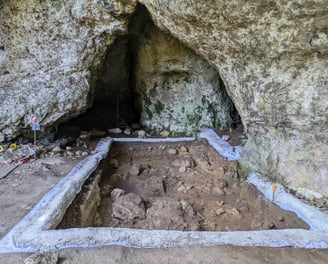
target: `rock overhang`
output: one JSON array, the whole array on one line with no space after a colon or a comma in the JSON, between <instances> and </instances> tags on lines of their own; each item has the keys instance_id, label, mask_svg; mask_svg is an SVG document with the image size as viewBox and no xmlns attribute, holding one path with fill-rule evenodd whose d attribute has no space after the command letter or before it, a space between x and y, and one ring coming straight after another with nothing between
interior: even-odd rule
<instances>
[{"instance_id":1,"label":"rock overhang","mask_svg":"<svg viewBox=\"0 0 328 264\"><path fill-rule=\"evenodd\" d=\"M293 190L315 191L327 196L327 130L326 126L327 98L326 88L327 80L327 45L328 41L326 29L327 14L325 1L291 1L287 3L271 1L265 5L261 3L242 3L238 0L229 2L223 1L215 1L215 6L205 1L187 2L171 1L167 3L156 1L141 1L149 11L155 24L184 43L207 61L219 71L229 95L236 106L251 140L247 144L245 153L240 162L249 167L260 171L265 175L278 178ZM108 46L112 44L117 37L125 34L129 18L135 9L138 1L108 1L104 4L92 4L87 1L74 2L70 1L50 8L47 3L36 7L36 13L42 14L49 11L49 16L39 21L32 30L30 21L34 16L22 18L22 10L26 10L25 15L34 8L33 4L16 7L13 1L1 4L1 14L4 19L0 26L3 32L9 32L11 22L10 11L15 19L26 22L25 32L31 29L31 34L1 35L1 68L2 87L0 91L4 102L1 110L3 122L1 128L0 142L10 135L16 136L21 129L27 128L34 108L39 108L39 116L42 121L41 125L50 126L70 116L78 115L90 106L93 81L88 66L96 71ZM52 35L38 33L42 27L42 32L47 32L50 19L54 19L54 30ZM54 53L47 54L46 50L56 50L61 47L59 54L64 58L59 60ZM50 116L45 109L44 99L49 99L46 104L55 111ZM47 40L47 48L38 53L39 48L44 46L43 39ZM19 81L13 84L14 72L18 73ZM72 94L68 87L81 87ZM49 67L53 63L60 63L59 68ZM47 95L40 93L40 89L47 89ZM19 95L8 100L10 93ZM80 41L75 41L71 36L77 36ZM63 50L61 40L67 44ZM66 11L70 9L74 11L71 15ZM9 47L18 47L11 51ZM43 42L39 46L37 40ZM260 155L255 155L257 149Z\"/></svg>"}]
</instances>

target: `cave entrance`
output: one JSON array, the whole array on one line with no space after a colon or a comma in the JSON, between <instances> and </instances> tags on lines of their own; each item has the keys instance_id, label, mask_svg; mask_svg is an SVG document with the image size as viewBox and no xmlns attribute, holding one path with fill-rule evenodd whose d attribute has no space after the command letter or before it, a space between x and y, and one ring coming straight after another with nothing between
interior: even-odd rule
<instances>
[{"instance_id":1,"label":"cave entrance","mask_svg":"<svg viewBox=\"0 0 328 264\"><path fill-rule=\"evenodd\" d=\"M241 124L238 113L226 91L225 86L218 72L206 61L192 50L170 35L160 30L154 25L148 12L144 6L139 4L137 9L130 22L128 35L117 38L115 42L109 48L102 64L97 73L95 86L93 90L93 105L88 111L72 121L83 130L95 129L105 131L111 128L121 128L131 127L132 123L137 123L150 133L156 134L164 130L170 131L172 135L177 134L192 135L206 127L218 129L224 129Z\"/></svg>"},{"instance_id":2,"label":"cave entrance","mask_svg":"<svg viewBox=\"0 0 328 264\"><path fill-rule=\"evenodd\" d=\"M134 105L135 94L131 78L132 69L130 41L129 36L124 36L122 37L118 37L108 50L102 64L98 70L94 79L96 80L94 85L93 94L93 104L86 112L69 122L83 130L98 130L106 132L111 128L125 128L131 126L132 123L138 123L141 115Z\"/></svg>"}]
</instances>

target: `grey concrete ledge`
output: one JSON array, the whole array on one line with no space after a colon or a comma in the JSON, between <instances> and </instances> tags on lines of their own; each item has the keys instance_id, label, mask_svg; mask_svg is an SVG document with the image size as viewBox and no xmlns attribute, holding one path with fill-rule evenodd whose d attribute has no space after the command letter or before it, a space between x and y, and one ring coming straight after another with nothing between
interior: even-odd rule
<instances>
[{"instance_id":1,"label":"grey concrete ledge","mask_svg":"<svg viewBox=\"0 0 328 264\"><path fill-rule=\"evenodd\" d=\"M328 239L326 235L302 229L292 229L276 230L254 231L216 232L192 231L143 230L137 229L115 228L73 228L75 229L55 230L49 230L41 231L33 236L26 233L21 234L20 239L16 239L16 246L23 249L28 246L33 251L47 251L70 247L97 247L109 245L124 246L140 248L155 248L170 247L193 246L214 246L223 245L246 246L279 247L290 246L288 247L311 248L328 248Z\"/></svg>"},{"instance_id":2,"label":"grey concrete ledge","mask_svg":"<svg viewBox=\"0 0 328 264\"><path fill-rule=\"evenodd\" d=\"M301 219L309 225L311 231L315 231L324 233L328 235L328 213L320 211L319 209L313 206L307 204L300 200L294 196L286 192L283 186L277 183L278 188L275 193L273 202L283 209L289 211L294 212ZM272 186L273 183L266 179L259 173L250 173L246 181L256 186L258 190L262 192L267 199L272 200L272 193L273 195Z\"/></svg>"},{"instance_id":3,"label":"grey concrete ledge","mask_svg":"<svg viewBox=\"0 0 328 264\"><path fill-rule=\"evenodd\" d=\"M198 134L198 137L201 138L206 139L211 146L219 153L224 157L230 161L234 161L238 160L242 152L243 148L242 146L237 146L233 147L227 142L223 140L211 129L206 129L204 130Z\"/></svg>"},{"instance_id":4,"label":"grey concrete ledge","mask_svg":"<svg viewBox=\"0 0 328 264\"><path fill-rule=\"evenodd\" d=\"M168 143L173 142L194 141L196 139L193 137L186 137L182 138L181 137L177 138L113 138L113 141L116 142L140 142L157 143L164 142Z\"/></svg>"},{"instance_id":5,"label":"grey concrete ledge","mask_svg":"<svg viewBox=\"0 0 328 264\"><path fill-rule=\"evenodd\" d=\"M19 241L24 237L33 240L33 238L38 237L43 230L49 229L55 227L60 222L68 207L80 191L85 181L96 169L101 160L107 156L113 140L109 138L104 138L99 141L96 148L96 154L87 157L79 163L49 191L45 194L42 198L26 216L15 226L9 232L0 242L0 252L16 252L23 251L32 252L38 250L27 242L22 248L18 248Z\"/></svg>"},{"instance_id":6,"label":"grey concrete ledge","mask_svg":"<svg viewBox=\"0 0 328 264\"><path fill-rule=\"evenodd\" d=\"M51 230L59 223L67 208L81 189L84 182L97 167L100 161L107 156L113 139L106 138L101 140L96 148L97 153L88 157L73 168L69 174L64 178L40 200L36 206L0 241L0 252L34 252L52 250L73 247L97 247L109 245L127 246L131 247L144 248L176 247L183 246L210 246L223 245L280 247L287 246L305 248L328 248L328 237L326 229L317 229L321 232L298 229L291 229L256 231L212 232L206 232L202 231L190 232L158 230L144 230L120 228L77 228L58 230ZM229 154L230 159L235 151L230 152L232 147L228 144L229 151L225 152L224 146L217 135L207 131L200 136L218 145L223 152ZM252 182L253 176L250 177L250 183L255 184L261 190L263 181L258 174L256 180ZM176 141L185 141L183 137ZM318 223L326 220L321 218ZM128 141L120 140L120 142L132 142ZM265 184L263 188L269 188Z\"/></svg>"}]
</instances>

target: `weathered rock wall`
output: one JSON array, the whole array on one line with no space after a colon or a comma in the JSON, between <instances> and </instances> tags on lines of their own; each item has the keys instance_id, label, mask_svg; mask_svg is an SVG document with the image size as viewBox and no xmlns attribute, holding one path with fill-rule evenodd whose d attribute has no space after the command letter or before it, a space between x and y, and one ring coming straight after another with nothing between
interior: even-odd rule
<instances>
[{"instance_id":1,"label":"weathered rock wall","mask_svg":"<svg viewBox=\"0 0 328 264\"><path fill-rule=\"evenodd\" d=\"M231 101L226 92L218 72L202 58L175 38L161 31L150 21L144 30L143 36L137 40L136 63L135 67L136 91L140 95L141 113L141 124L156 131L167 130L189 134L193 134L205 127L227 128L231 122L230 112L233 106Z\"/></svg>"},{"instance_id":2,"label":"weathered rock wall","mask_svg":"<svg viewBox=\"0 0 328 264\"><path fill-rule=\"evenodd\" d=\"M172 1L150 0L140 0L150 12L155 23L163 30L169 32L205 58L218 69L241 117L249 138L240 164L244 171L257 170L276 180L281 181L291 188L301 192L314 191L328 196L328 47L327 23L328 19L328 4L326 0L283 0L251 1L233 0L229 1L219 0L210 1L204 0ZM308 197L312 192L306 192Z\"/></svg>"},{"instance_id":3,"label":"weathered rock wall","mask_svg":"<svg viewBox=\"0 0 328 264\"><path fill-rule=\"evenodd\" d=\"M241 117L249 138L240 164L244 171L257 170L276 180L283 182L291 188L302 192L306 190L318 192L328 196L328 39L327 33L328 5L327 0L246 0L190 0L182 1L140 0L149 10L156 25L161 29L179 40L209 62L219 73ZM66 0L24 0L0 0L0 143L5 137L12 138L24 129L29 129L33 111L35 111L43 127L48 126L79 114L92 104L98 68L108 49L118 36L127 34L128 21L136 6L136 0Z\"/></svg>"},{"instance_id":4,"label":"weathered rock wall","mask_svg":"<svg viewBox=\"0 0 328 264\"><path fill-rule=\"evenodd\" d=\"M47 0L43 1L31 0L9 0L0 2L0 96L1 100L0 113L0 143L6 137L11 138L24 129L30 129L30 123L34 110L44 127L79 114L92 104L94 97L94 84L93 73L97 71L107 48L113 43L116 37L127 33L129 17L134 11L136 4L135 0L122 1L118 0L107 1L83 0Z\"/></svg>"}]
</instances>

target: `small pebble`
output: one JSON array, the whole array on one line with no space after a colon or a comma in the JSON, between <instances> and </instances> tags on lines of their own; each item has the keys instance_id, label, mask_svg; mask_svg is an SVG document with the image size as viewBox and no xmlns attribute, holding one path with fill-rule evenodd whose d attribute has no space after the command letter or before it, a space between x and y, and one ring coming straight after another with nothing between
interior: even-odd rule
<instances>
[{"instance_id":1,"label":"small pebble","mask_svg":"<svg viewBox=\"0 0 328 264\"><path fill-rule=\"evenodd\" d=\"M79 138L82 139L89 139L90 138L90 134L87 132L81 132L81 134Z\"/></svg>"},{"instance_id":2,"label":"small pebble","mask_svg":"<svg viewBox=\"0 0 328 264\"><path fill-rule=\"evenodd\" d=\"M186 172L187 168L186 170L186 167L183 166L179 168L179 172Z\"/></svg>"},{"instance_id":3,"label":"small pebble","mask_svg":"<svg viewBox=\"0 0 328 264\"><path fill-rule=\"evenodd\" d=\"M232 215L235 216L240 217L241 215L238 209L236 208L232 208L227 211L227 212Z\"/></svg>"},{"instance_id":4,"label":"small pebble","mask_svg":"<svg viewBox=\"0 0 328 264\"><path fill-rule=\"evenodd\" d=\"M57 153L62 151L63 150L59 147L61 146L57 146L53 148L52 151L52 152Z\"/></svg>"},{"instance_id":5,"label":"small pebble","mask_svg":"<svg viewBox=\"0 0 328 264\"><path fill-rule=\"evenodd\" d=\"M218 216L219 216L225 213L225 210L223 208L219 208L215 210L215 214Z\"/></svg>"},{"instance_id":6,"label":"small pebble","mask_svg":"<svg viewBox=\"0 0 328 264\"><path fill-rule=\"evenodd\" d=\"M137 132L138 138L144 138L146 135L146 131L142 130L138 130Z\"/></svg>"},{"instance_id":7,"label":"small pebble","mask_svg":"<svg viewBox=\"0 0 328 264\"><path fill-rule=\"evenodd\" d=\"M131 133L131 129L127 128L123 130L125 131L123 133L126 135L131 135L132 131Z\"/></svg>"},{"instance_id":8,"label":"small pebble","mask_svg":"<svg viewBox=\"0 0 328 264\"><path fill-rule=\"evenodd\" d=\"M178 192L185 192L186 190L185 186L182 185L178 187Z\"/></svg>"},{"instance_id":9,"label":"small pebble","mask_svg":"<svg viewBox=\"0 0 328 264\"><path fill-rule=\"evenodd\" d=\"M162 131L160 133L161 138L162 137L168 137L170 134L170 132L166 130Z\"/></svg>"},{"instance_id":10,"label":"small pebble","mask_svg":"<svg viewBox=\"0 0 328 264\"><path fill-rule=\"evenodd\" d=\"M129 172L131 175L138 176L140 174L141 170L142 169L141 164L137 163L134 163L131 167Z\"/></svg>"},{"instance_id":11,"label":"small pebble","mask_svg":"<svg viewBox=\"0 0 328 264\"><path fill-rule=\"evenodd\" d=\"M188 152L188 150L185 146L181 146L180 149L181 152Z\"/></svg>"},{"instance_id":12,"label":"small pebble","mask_svg":"<svg viewBox=\"0 0 328 264\"><path fill-rule=\"evenodd\" d=\"M175 155L179 152L175 149L171 148L170 149L169 148L167 152L172 155Z\"/></svg>"},{"instance_id":13,"label":"small pebble","mask_svg":"<svg viewBox=\"0 0 328 264\"><path fill-rule=\"evenodd\" d=\"M114 134L118 134L122 133L122 130L119 128L111 128L113 129L108 129L108 132Z\"/></svg>"}]
</instances>

